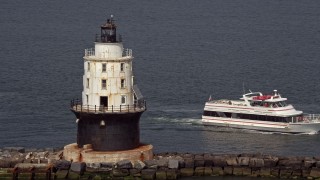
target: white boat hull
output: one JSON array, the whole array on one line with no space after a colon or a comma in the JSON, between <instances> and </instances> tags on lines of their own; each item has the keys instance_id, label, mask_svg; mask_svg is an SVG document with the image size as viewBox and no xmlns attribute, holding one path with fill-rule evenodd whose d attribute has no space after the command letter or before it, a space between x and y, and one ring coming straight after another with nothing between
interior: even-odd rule
<instances>
[{"instance_id":1,"label":"white boat hull","mask_svg":"<svg viewBox=\"0 0 320 180\"><path fill-rule=\"evenodd\" d=\"M300 133L307 134L315 134L319 133L320 129L320 123L319 121L315 122L303 123L290 123L274 122L264 121L250 120L233 118L215 117L206 116L202 116L202 124L205 125L209 125L227 127L246 129L262 131L273 132L287 133L300 134Z\"/></svg>"}]
</instances>

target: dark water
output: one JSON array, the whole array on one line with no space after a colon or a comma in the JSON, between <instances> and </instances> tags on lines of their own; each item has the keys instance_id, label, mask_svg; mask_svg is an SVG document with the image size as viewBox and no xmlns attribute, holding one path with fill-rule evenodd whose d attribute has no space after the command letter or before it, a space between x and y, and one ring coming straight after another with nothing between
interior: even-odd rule
<instances>
[{"instance_id":1,"label":"dark water","mask_svg":"<svg viewBox=\"0 0 320 180\"><path fill-rule=\"evenodd\" d=\"M320 156L320 135L295 135L259 133L245 130L234 130L202 126L200 120L203 107L210 94L216 99L221 98L237 99L242 95L243 86L254 91L270 92L275 88L298 109L311 113L320 113L320 1L316 0L305 1L299 0L271 0L267 1L245 0L240 1L228 0L210 1L182 0L100 1L70 0L42 1L38 0L30 1L15 0L17 1L1 1L0 14L0 53L1 57L0 74L0 147L9 146L42 147L60 147L76 141L76 129L75 116L68 110L71 98L81 98L84 49L93 47L94 35L99 32L99 26L113 13L126 48L133 48L134 57L134 72L140 88L148 103L148 111L143 114L141 121L141 141L155 145L155 152L172 151L188 152L243 153L257 152L280 155L297 155Z\"/></svg>"}]
</instances>

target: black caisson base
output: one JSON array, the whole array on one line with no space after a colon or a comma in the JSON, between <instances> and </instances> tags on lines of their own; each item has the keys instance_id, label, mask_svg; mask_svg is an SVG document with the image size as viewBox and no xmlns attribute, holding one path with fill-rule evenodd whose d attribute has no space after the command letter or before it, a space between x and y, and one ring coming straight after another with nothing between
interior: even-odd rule
<instances>
[{"instance_id":1,"label":"black caisson base","mask_svg":"<svg viewBox=\"0 0 320 180\"><path fill-rule=\"evenodd\" d=\"M98 151L115 151L132 149L137 148L140 144L140 140L139 123L140 117L143 112L121 113L96 113L81 112L73 111L76 116L79 120L78 120L77 143L80 149L84 144L91 144L93 150Z\"/></svg>"}]
</instances>

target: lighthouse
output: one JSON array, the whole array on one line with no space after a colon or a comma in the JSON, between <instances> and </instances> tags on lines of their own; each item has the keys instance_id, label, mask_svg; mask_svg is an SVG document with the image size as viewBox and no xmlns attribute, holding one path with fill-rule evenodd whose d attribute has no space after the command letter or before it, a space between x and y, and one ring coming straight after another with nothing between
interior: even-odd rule
<instances>
[{"instance_id":1,"label":"lighthouse","mask_svg":"<svg viewBox=\"0 0 320 180\"><path fill-rule=\"evenodd\" d=\"M117 27L112 16L100 28L100 35L97 35L94 44L94 48L85 49L84 60L83 88L82 95L82 100L71 100L71 111L76 115L77 133L77 143L65 146L64 155L68 159L88 162L93 161L104 161L112 159L117 160L125 159L129 155L130 159L152 158L152 145L147 145L140 142L140 136L139 121L142 114L146 109L146 103L138 87L134 81L132 62L133 62L132 50L123 48L121 35L117 35Z\"/></svg>"}]
</instances>

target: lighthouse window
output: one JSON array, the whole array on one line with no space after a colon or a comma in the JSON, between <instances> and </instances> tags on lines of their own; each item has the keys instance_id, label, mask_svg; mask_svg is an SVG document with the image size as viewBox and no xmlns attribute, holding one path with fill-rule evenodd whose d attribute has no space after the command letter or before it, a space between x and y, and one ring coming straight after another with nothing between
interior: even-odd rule
<instances>
[{"instance_id":1,"label":"lighthouse window","mask_svg":"<svg viewBox=\"0 0 320 180\"><path fill-rule=\"evenodd\" d=\"M124 71L124 63L121 63L120 66L120 71Z\"/></svg>"},{"instance_id":2,"label":"lighthouse window","mask_svg":"<svg viewBox=\"0 0 320 180\"><path fill-rule=\"evenodd\" d=\"M87 78L86 85L87 88L89 88L89 78Z\"/></svg>"},{"instance_id":3,"label":"lighthouse window","mask_svg":"<svg viewBox=\"0 0 320 180\"><path fill-rule=\"evenodd\" d=\"M90 71L90 63L88 61L87 66L87 71Z\"/></svg>"},{"instance_id":4,"label":"lighthouse window","mask_svg":"<svg viewBox=\"0 0 320 180\"><path fill-rule=\"evenodd\" d=\"M121 88L125 88L125 79L121 79Z\"/></svg>"},{"instance_id":5,"label":"lighthouse window","mask_svg":"<svg viewBox=\"0 0 320 180\"><path fill-rule=\"evenodd\" d=\"M87 105L89 104L89 99L88 95L86 95Z\"/></svg>"},{"instance_id":6,"label":"lighthouse window","mask_svg":"<svg viewBox=\"0 0 320 180\"><path fill-rule=\"evenodd\" d=\"M121 97L121 104L126 104L126 97L127 96L123 95Z\"/></svg>"},{"instance_id":7,"label":"lighthouse window","mask_svg":"<svg viewBox=\"0 0 320 180\"><path fill-rule=\"evenodd\" d=\"M106 63L103 63L102 66L102 72L106 72Z\"/></svg>"},{"instance_id":8,"label":"lighthouse window","mask_svg":"<svg viewBox=\"0 0 320 180\"><path fill-rule=\"evenodd\" d=\"M104 78L101 82L101 85L102 89L106 89L107 87L107 82Z\"/></svg>"}]
</instances>

